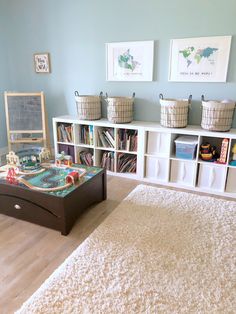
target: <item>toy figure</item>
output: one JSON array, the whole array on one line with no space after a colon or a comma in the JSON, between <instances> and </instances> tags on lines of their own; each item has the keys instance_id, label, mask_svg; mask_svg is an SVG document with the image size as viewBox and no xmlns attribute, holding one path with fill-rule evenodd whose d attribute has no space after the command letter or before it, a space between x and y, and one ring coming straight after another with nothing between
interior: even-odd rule
<instances>
[{"instance_id":1,"label":"toy figure","mask_svg":"<svg viewBox=\"0 0 236 314\"><path fill-rule=\"evenodd\" d=\"M215 161L216 157L216 150L215 146L211 146L211 144L209 143L203 143L200 147L200 156L202 160L209 161Z\"/></svg>"},{"instance_id":2,"label":"toy figure","mask_svg":"<svg viewBox=\"0 0 236 314\"><path fill-rule=\"evenodd\" d=\"M10 167L8 170L6 178L9 183L12 184L18 184L18 182L16 178L16 172L14 167Z\"/></svg>"}]
</instances>

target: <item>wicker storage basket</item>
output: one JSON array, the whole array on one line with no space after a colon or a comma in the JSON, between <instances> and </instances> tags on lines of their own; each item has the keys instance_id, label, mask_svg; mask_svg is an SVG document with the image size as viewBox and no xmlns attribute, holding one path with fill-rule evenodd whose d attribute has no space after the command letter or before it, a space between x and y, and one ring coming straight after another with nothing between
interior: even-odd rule
<instances>
[{"instance_id":1,"label":"wicker storage basket","mask_svg":"<svg viewBox=\"0 0 236 314\"><path fill-rule=\"evenodd\" d=\"M187 126L188 122L188 114L189 106L191 102L192 96L190 95L188 99L164 99L162 94L160 94L159 97L160 98L161 112L160 124L165 127L174 128L182 128Z\"/></svg>"},{"instance_id":2,"label":"wicker storage basket","mask_svg":"<svg viewBox=\"0 0 236 314\"><path fill-rule=\"evenodd\" d=\"M133 119L133 106L135 94L134 92L132 97L108 97L108 95L105 99L107 103L107 117L110 122L115 123L128 123L132 121Z\"/></svg>"},{"instance_id":3,"label":"wicker storage basket","mask_svg":"<svg viewBox=\"0 0 236 314\"><path fill-rule=\"evenodd\" d=\"M235 103L232 101L214 101L210 100L208 101L204 100L204 96L202 96L202 116L201 127L204 129L212 131L229 131L232 125L234 111L235 107Z\"/></svg>"},{"instance_id":4,"label":"wicker storage basket","mask_svg":"<svg viewBox=\"0 0 236 314\"><path fill-rule=\"evenodd\" d=\"M101 119L101 101L102 93L101 91L100 96L84 95L79 95L78 91L75 91L75 97L77 109L78 118L82 120L96 120Z\"/></svg>"}]
</instances>

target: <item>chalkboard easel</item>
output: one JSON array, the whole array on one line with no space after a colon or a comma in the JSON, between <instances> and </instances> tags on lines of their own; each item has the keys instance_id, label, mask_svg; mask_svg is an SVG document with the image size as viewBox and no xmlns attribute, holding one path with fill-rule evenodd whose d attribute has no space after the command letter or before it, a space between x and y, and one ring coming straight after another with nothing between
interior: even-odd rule
<instances>
[{"instance_id":1,"label":"chalkboard easel","mask_svg":"<svg viewBox=\"0 0 236 314\"><path fill-rule=\"evenodd\" d=\"M49 139L47 135L44 92L34 93L25 93L5 92L4 94L5 106L6 118L7 132L9 152L13 149L13 144L25 144L38 145L49 148Z\"/></svg>"}]
</instances>

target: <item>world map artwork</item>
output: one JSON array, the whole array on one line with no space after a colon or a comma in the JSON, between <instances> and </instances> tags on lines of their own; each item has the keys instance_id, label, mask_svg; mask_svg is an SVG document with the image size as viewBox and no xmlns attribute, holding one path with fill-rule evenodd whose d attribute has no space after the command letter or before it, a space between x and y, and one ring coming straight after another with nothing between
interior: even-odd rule
<instances>
[{"instance_id":1,"label":"world map artwork","mask_svg":"<svg viewBox=\"0 0 236 314\"><path fill-rule=\"evenodd\" d=\"M186 62L187 68L192 66L193 65L198 65L203 61L201 60L205 59L212 65L216 64L215 63L215 60L214 55L218 50L218 48L209 47L203 48L196 48L193 46L189 46L191 47L187 47L181 50L179 50L179 54L184 58Z\"/></svg>"}]
</instances>

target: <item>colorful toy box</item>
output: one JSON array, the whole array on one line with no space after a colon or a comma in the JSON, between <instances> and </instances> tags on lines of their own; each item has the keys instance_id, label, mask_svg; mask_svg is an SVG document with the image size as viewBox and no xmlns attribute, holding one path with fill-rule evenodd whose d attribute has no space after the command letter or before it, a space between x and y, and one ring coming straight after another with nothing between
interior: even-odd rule
<instances>
[{"instance_id":1,"label":"colorful toy box","mask_svg":"<svg viewBox=\"0 0 236 314\"><path fill-rule=\"evenodd\" d=\"M194 159L196 155L196 149L198 142L198 137L194 136L180 136L175 140L176 150L176 156L177 158L186 159Z\"/></svg>"}]
</instances>

